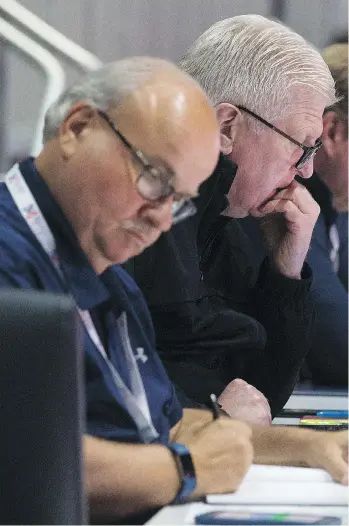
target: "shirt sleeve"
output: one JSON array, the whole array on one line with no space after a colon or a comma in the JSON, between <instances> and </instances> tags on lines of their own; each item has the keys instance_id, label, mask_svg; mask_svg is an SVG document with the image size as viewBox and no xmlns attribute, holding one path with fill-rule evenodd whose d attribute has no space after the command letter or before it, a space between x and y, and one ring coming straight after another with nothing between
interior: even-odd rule
<instances>
[{"instance_id":1,"label":"shirt sleeve","mask_svg":"<svg viewBox=\"0 0 349 526\"><path fill-rule=\"evenodd\" d=\"M182 406L179 401L176 390L174 384L172 384L172 395L171 399L168 403L169 411L169 425L170 429L178 423L181 419L183 415L183 411Z\"/></svg>"},{"instance_id":2,"label":"shirt sleeve","mask_svg":"<svg viewBox=\"0 0 349 526\"><path fill-rule=\"evenodd\" d=\"M16 248L18 243L18 239L14 237L14 239L8 240L1 239L0 244L0 288L5 289L17 288L29 290L38 288L37 284L37 280L24 253L17 252Z\"/></svg>"},{"instance_id":3,"label":"shirt sleeve","mask_svg":"<svg viewBox=\"0 0 349 526\"><path fill-rule=\"evenodd\" d=\"M244 304L237 306L244 312L254 318L264 327L267 336L266 343L261 352L257 353L245 362L243 379L253 385L267 397L273 417L282 409L291 394L298 379L301 366L311 346L315 320L314 307L310 292L312 277L312 272L308 264L304 264L300 280L286 277L276 271L270 263L265 249L262 243L258 223L254 218L247 218L239 223L245 232L244 238L240 237L239 247L243 254L246 268L250 268L249 274L250 278L246 280L244 287L245 293ZM237 308L236 303L232 302L232 308ZM235 268L231 268L231 272L236 272Z\"/></svg>"},{"instance_id":4,"label":"shirt sleeve","mask_svg":"<svg viewBox=\"0 0 349 526\"><path fill-rule=\"evenodd\" d=\"M30 290L35 288L34 282L30 278L28 275L22 274L15 270L8 270L0 267L0 288L3 289L14 289L12 288Z\"/></svg>"},{"instance_id":5,"label":"shirt sleeve","mask_svg":"<svg viewBox=\"0 0 349 526\"><path fill-rule=\"evenodd\" d=\"M249 306L250 314L255 316L266 329L267 337L267 343L261 354L246 369L246 376L245 380L254 385L264 393L270 404L273 416L279 412L285 404L292 392L297 381L302 363L310 348L313 335L315 318L313 303L310 297L310 288L312 280L312 272L309 266L305 263L302 271L301 280L290 279L274 271L267 258L262 263L258 279L252 293Z\"/></svg>"},{"instance_id":6,"label":"shirt sleeve","mask_svg":"<svg viewBox=\"0 0 349 526\"><path fill-rule=\"evenodd\" d=\"M316 319L314 340L307 358L307 363L314 383L324 385L348 386L348 293L332 266L327 245L327 231L321 215L314 232L310 250L307 259L311 265L314 273L314 278L311 290L311 295L315 304L316 312Z\"/></svg>"}]
</instances>

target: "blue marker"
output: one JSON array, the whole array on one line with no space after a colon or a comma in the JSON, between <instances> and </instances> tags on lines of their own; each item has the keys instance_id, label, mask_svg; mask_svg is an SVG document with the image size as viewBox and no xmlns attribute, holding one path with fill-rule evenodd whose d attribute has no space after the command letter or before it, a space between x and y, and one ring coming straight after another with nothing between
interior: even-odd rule
<instances>
[{"instance_id":1,"label":"blue marker","mask_svg":"<svg viewBox=\"0 0 349 526\"><path fill-rule=\"evenodd\" d=\"M320 411L316 413L316 416L330 418L336 418L347 419L348 417L348 411Z\"/></svg>"}]
</instances>

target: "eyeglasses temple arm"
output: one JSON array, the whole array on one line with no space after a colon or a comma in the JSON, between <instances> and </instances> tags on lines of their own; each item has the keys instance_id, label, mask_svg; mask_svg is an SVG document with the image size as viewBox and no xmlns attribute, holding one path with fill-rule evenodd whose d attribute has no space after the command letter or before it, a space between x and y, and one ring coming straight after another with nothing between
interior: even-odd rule
<instances>
[{"instance_id":1,"label":"eyeglasses temple arm","mask_svg":"<svg viewBox=\"0 0 349 526\"><path fill-rule=\"evenodd\" d=\"M242 106L238 106L238 108L254 117L255 118L271 129L275 131L290 141L294 144L300 147L304 150L309 148L297 141L278 128L267 121L261 117L250 110Z\"/></svg>"}]
</instances>

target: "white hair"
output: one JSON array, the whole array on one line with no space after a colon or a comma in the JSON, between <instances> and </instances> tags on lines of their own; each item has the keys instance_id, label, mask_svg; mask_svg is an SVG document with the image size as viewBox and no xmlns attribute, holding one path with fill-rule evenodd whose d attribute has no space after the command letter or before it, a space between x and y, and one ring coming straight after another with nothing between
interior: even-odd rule
<instances>
[{"instance_id":1,"label":"white hair","mask_svg":"<svg viewBox=\"0 0 349 526\"><path fill-rule=\"evenodd\" d=\"M164 68L169 69L175 68L173 63L160 59L148 57L132 57L126 59L111 63L87 74L63 92L59 98L51 105L46 113L43 134L43 139L44 143L56 136L60 126L71 107L80 100L88 101L92 106L106 112L110 107L119 105L123 99L147 83L151 76Z\"/></svg>"},{"instance_id":2,"label":"white hair","mask_svg":"<svg viewBox=\"0 0 349 526\"><path fill-rule=\"evenodd\" d=\"M303 86L310 88L324 96L326 105L331 105L336 101L334 81L326 64L318 51L295 32L278 22L256 15L242 15L217 22L197 39L180 62L181 69L192 76L201 86L207 94L214 106L222 102L226 102L245 107L272 121L285 117L294 93L293 88ZM256 130L261 126L254 120Z\"/></svg>"}]
</instances>

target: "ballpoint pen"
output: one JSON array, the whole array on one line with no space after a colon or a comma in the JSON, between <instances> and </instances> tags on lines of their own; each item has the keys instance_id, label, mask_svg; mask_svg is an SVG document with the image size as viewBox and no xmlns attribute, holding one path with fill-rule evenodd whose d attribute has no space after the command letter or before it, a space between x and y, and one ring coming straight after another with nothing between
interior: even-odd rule
<instances>
[{"instance_id":1,"label":"ballpoint pen","mask_svg":"<svg viewBox=\"0 0 349 526\"><path fill-rule=\"evenodd\" d=\"M321 411L317 412L316 416L320 417L335 418L339 418L348 419L348 411L333 411L327 410L329 411Z\"/></svg>"},{"instance_id":2,"label":"ballpoint pen","mask_svg":"<svg viewBox=\"0 0 349 526\"><path fill-rule=\"evenodd\" d=\"M220 417L220 407L217 401L217 398L215 394L211 394L209 400L209 404L212 411L214 421Z\"/></svg>"}]
</instances>

